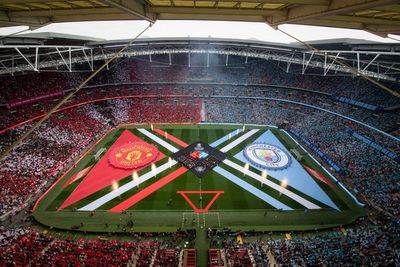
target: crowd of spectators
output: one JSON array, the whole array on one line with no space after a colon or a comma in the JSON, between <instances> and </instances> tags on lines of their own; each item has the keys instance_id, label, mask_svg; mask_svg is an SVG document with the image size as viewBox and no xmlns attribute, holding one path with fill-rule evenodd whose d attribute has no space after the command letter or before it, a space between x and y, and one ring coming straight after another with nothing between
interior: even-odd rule
<instances>
[{"instance_id":1,"label":"crowd of spectators","mask_svg":"<svg viewBox=\"0 0 400 267\"><path fill-rule=\"evenodd\" d=\"M32 228L25 227L11 228L0 226L0 265L3 266L131 266L146 267L151 265L155 267L168 266L178 266L181 248L180 243L181 239L176 239L176 234L174 233L163 235L163 240L141 240L137 237L124 240L109 240L105 238L90 239L82 238L77 239L69 237L56 236L46 233L42 233ZM180 235L190 239L191 233L181 230ZM147 236L139 234L140 237Z\"/></svg>"},{"instance_id":2,"label":"crowd of spectators","mask_svg":"<svg viewBox=\"0 0 400 267\"><path fill-rule=\"evenodd\" d=\"M352 123L347 123L338 117L328 116L321 112L317 112L308 115L306 120L300 121L293 121L289 127L295 130L317 147L326 155L338 165L345 170L344 175L340 175L341 179L357 192L362 195L363 200L376 205L396 215L400 214L397 207L400 203L398 179L400 178L400 165L392 159L352 136L345 131L346 124L357 130L362 127L352 126ZM379 140L386 140L382 145L398 153L398 144L392 139L388 137L383 137Z\"/></svg>"},{"instance_id":3,"label":"crowd of spectators","mask_svg":"<svg viewBox=\"0 0 400 267\"><path fill-rule=\"evenodd\" d=\"M274 239L269 239L265 240L265 244L271 249L278 262L285 266L302 266L306 265L315 266L396 266L400 259L400 254L398 249L399 227L399 222L394 220L390 220L376 225L371 221L363 223L351 228L347 228L342 231L331 231L318 235L292 235L292 240Z\"/></svg>"},{"instance_id":4,"label":"crowd of spectators","mask_svg":"<svg viewBox=\"0 0 400 267\"><path fill-rule=\"evenodd\" d=\"M65 106L103 98L130 96L87 104L55 113L26 140L0 161L0 216L27 205L28 200L50 185L63 169L87 147L112 126L127 123L173 122L198 122L203 113L203 121L279 125L283 124L299 133L346 171L337 177L369 205L398 217L400 165L383 154L347 133L345 129L350 129L399 155L400 143L396 139L335 115L309 107L279 100L293 101L315 106L353 118L385 130L390 128L400 120L400 114L388 112L377 113L336 102L328 95L291 89L242 85L158 84L101 86L84 89L71 99ZM270 239L260 243L247 243L239 247L232 241L226 241L226 254L235 266L235 258L247 258L258 266L266 266L268 262L263 246L267 245L282 265L343 265L365 265L371 262L382 262L385 266L399 261L398 252L388 251L398 236L398 220L390 220L382 224L365 223L348 230L346 234L332 232L320 237L296 237L291 241ZM155 66L141 62L141 68L136 68L138 62L126 60L130 67L122 70L118 65L96 78L91 84L123 83L132 81L151 82L168 81L253 83L294 86L352 98L378 105L387 106L400 104L398 100L357 78L332 77L318 78L284 73L275 66L261 63L235 68L198 68ZM111 266L134 260L141 266L147 266L152 262L175 264L180 250L169 243L158 242L152 243L141 242L140 246L127 242L93 240L61 240L27 229L1 229L0 262L22 265L59 262L63 265L95 264L97 260L103 260ZM59 75L51 82L40 83L42 79L49 79L50 74L41 74L31 79L16 78L16 87L7 82L2 90L6 92L0 99L5 102L27 98L31 89L36 88L34 95L40 95L55 92L76 86L82 76L75 74L72 79ZM0 124L3 128L44 113L54 104L54 100L44 100L39 103L10 110L3 109ZM0 152L34 124L30 122L0 134ZM380 255L391 255L385 259Z\"/></svg>"},{"instance_id":5,"label":"crowd of spectators","mask_svg":"<svg viewBox=\"0 0 400 267\"><path fill-rule=\"evenodd\" d=\"M209 232L209 238L213 241L218 239L218 244L214 243L213 247L221 247L225 252L229 261L233 263L237 261L244 264L231 266L272 266L276 264L283 266L396 266L400 259L400 254L398 248L398 241L400 233L399 221L383 214L375 214L379 216L371 218L362 217L347 227L340 227L332 230L299 232L290 233L286 232L246 231L235 232L229 229L218 230ZM237 240L237 235L241 236L241 244ZM242 254L241 259L237 258L237 254Z\"/></svg>"},{"instance_id":6,"label":"crowd of spectators","mask_svg":"<svg viewBox=\"0 0 400 267\"><path fill-rule=\"evenodd\" d=\"M41 255L35 259L32 260L32 264L39 265L48 265L52 266L56 265L67 266L81 266L86 265L95 266L99 263L109 266L126 266L135 250L137 246L134 242L119 242L115 240L110 241L81 239L77 240L69 239L64 240L57 240L51 243L46 249L45 253L41 253Z\"/></svg>"},{"instance_id":7,"label":"crowd of spectators","mask_svg":"<svg viewBox=\"0 0 400 267\"><path fill-rule=\"evenodd\" d=\"M47 246L53 241L53 237L42 234L29 228L7 228L0 226L0 265L5 266L28 266L32 260L36 259Z\"/></svg>"},{"instance_id":8,"label":"crowd of spectators","mask_svg":"<svg viewBox=\"0 0 400 267\"><path fill-rule=\"evenodd\" d=\"M13 151L0 161L0 182L2 189L2 193L0 197L0 216L15 209L19 209L26 206L31 198L35 197L45 186L50 184L61 170L67 165L67 161L71 161L80 154L83 149L96 139L109 128L101 117L97 117L87 106L83 108L66 110L64 113L56 113L43 125L34 131L30 137L16 147ZM2 149L11 144L17 136L10 137L7 134L5 140L1 139ZM21 129L13 130L17 134L23 133Z\"/></svg>"},{"instance_id":9,"label":"crowd of spectators","mask_svg":"<svg viewBox=\"0 0 400 267\"><path fill-rule=\"evenodd\" d=\"M154 122L163 123L169 122L184 123L198 122L200 114L200 104L198 98L168 97L163 98L159 97L148 97L150 98L142 97L144 98L120 99L112 100L108 101L108 109L111 109L114 124L135 123L150 123Z\"/></svg>"},{"instance_id":10,"label":"crowd of spectators","mask_svg":"<svg viewBox=\"0 0 400 267\"><path fill-rule=\"evenodd\" d=\"M264 249L260 243L244 241L241 245L236 240L232 239L227 239L229 240L224 240L223 245L225 252L226 258L230 266L243 266L247 267L260 266L269 266L269 260Z\"/></svg>"},{"instance_id":11,"label":"crowd of spectators","mask_svg":"<svg viewBox=\"0 0 400 267\"><path fill-rule=\"evenodd\" d=\"M247 64L241 64L215 67L195 66L189 67L181 65L164 66L153 63L130 59L131 71L131 80L135 79L142 81L177 81L181 82L188 81L202 81L225 82L255 84L282 85L290 86L319 91L339 96L342 96L372 104L384 106L398 105L400 100L361 77L332 76L312 75L303 75L294 69L294 73L289 72L274 63L270 61L256 60L252 61ZM383 82L385 86L396 90L400 89L397 83L387 83Z\"/></svg>"},{"instance_id":12,"label":"crowd of spectators","mask_svg":"<svg viewBox=\"0 0 400 267\"><path fill-rule=\"evenodd\" d=\"M158 86L145 86L133 85L129 86L125 86L108 86L96 88L86 89L78 93L66 103L63 107L69 107L89 101L97 100L99 105L109 104L111 109L116 109L112 112L118 113L129 112L129 108L133 110L139 110L144 107L144 103L148 102L147 107L155 102L160 105L154 106L160 109L164 105L163 111L174 105L180 107L191 105L198 105L199 99L195 101L186 97L193 95L193 88L185 89L192 92L184 95L182 91L184 87L180 86L175 87L162 85ZM2 109L1 112L5 115L0 117L0 131L9 127L44 114L53 107L58 99L41 101L40 104L19 107L15 109ZM126 121L129 121L129 114L125 114ZM149 98L145 101L142 101L138 98ZM125 107L130 102L131 107ZM122 117L117 114L115 117ZM131 99L125 97L133 97ZM150 98L154 98L152 101ZM118 105L122 105L120 108Z\"/></svg>"},{"instance_id":13,"label":"crowd of spectators","mask_svg":"<svg viewBox=\"0 0 400 267\"><path fill-rule=\"evenodd\" d=\"M399 105L400 101L392 95L360 77L325 76L300 75L286 72L272 62L260 61L251 61L247 64L241 64L240 66L206 67L178 65L162 65L157 63L134 59L121 59L112 64L109 70L104 70L91 81L88 88L82 90L71 100L63 105L65 106L108 97L150 94L178 94L187 93L193 95L212 95L259 96L270 97L296 101L324 108L361 121L389 132L395 132L400 122L400 117L396 112L384 111L372 111L333 100L333 96L342 96L369 104L387 107ZM54 92L67 91L79 84L89 73L43 73L30 76L16 76L10 84L8 77L3 78L5 82L3 87L4 97L0 99L0 103L6 103L14 99L28 98L27 93L31 88L35 88L33 96L41 96ZM0 116L0 128L4 129L15 124L45 113L60 96L53 99L46 99L34 104L2 111L5 116ZM180 82L203 83L203 85L167 85L163 82ZM311 90L311 92L285 89L279 86L296 87ZM225 83L226 85L211 86L204 83ZM267 88L256 86L250 84L259 84L273 86ZM394 83L386 85L396 90L398 85ZM126 85L133 82L153 84ZM322 92L326 94L318 94L314 91Z\"/></svg>"},{"instance_id":14,"label":"crowd of spectators","mask_svg":"<svg viewBox=\"0 0 400 267\"><path fill-rule=\"evenodd\" d=\"M366 127L362 127L359 125L355 123L348 123L347 126L349 129L353 130L359 134L363 135L371 141L376 143L381 146L384 147L390 148L391 151L397 154L400 154L400 142L397 141L392 138L389 138L385 135L379 133L375 131L372 131Z\"/></svg>"},{"instance_id":15,"label":"crowd of spectators","mask_svg":"<svg viewBox=\"0 0 400 267\"><path fill-rule=\"evenodd\" d=\"M60 73L41 73L40 75L36 73L31 74L0 77L0 91L2 92L0 95L0 103L5 104L11 103L16 101L23 100L37 96L42 96L48 94L65 91L69 87L64 75Z\"/></svg>"}]
</instances>

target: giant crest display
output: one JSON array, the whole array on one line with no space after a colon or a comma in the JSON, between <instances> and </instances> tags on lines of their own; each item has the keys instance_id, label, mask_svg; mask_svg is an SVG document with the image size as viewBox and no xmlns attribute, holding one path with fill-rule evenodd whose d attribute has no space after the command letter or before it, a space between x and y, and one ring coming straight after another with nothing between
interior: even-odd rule
<instances>
[{"instance_id":1,"label":"giant crest display","mask_svg":"<svg viewBox=\"0 0 400 267\"><path fill-rule=\"evenodd\" d=\"M291 156L285 151L276 146L270 144L264 143L254 143L245 147L243 153L247 160L254 165L263 169L277 170L284 169L290 166L291 162Z\"/></svg>"},{"instance_id":2,"label":"giant crest display","mask_svg":"<svg viewBox=\"0 0 400 267\"><path fill-rule=\"evenodd\" d=\"M117 168L132 169L136 169L140 167L148 165L156 159L159 152L156 146L143 142L131 142L117 148L113 150L110 155L109 160L110 164Z\"/></svg>"}]
</instances>

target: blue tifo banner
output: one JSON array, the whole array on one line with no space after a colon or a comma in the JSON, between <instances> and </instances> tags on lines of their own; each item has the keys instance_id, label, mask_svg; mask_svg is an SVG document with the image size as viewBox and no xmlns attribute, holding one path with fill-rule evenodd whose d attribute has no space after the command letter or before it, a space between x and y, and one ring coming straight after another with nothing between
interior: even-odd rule
<instances>
[{"instance_id":1,"label":"blue tifo banner","mask_svg":"<svg viewBox=\"0 0 400 267\"><path fill-rule=\"evenodd\" d=\"M399 156L390 150L381 146L362 135L361 135L354 131L348 128L345 128L345 132L351 135L357 139L363 142L368 145L384 154L395 161L400 164L400 156Z\"/></svg>"},{"instance_id":2,"label":"blue tifo banner","mask_svg":"<svg viewBox=\"0 0 400 267\"><path fill-rule=\"evenodd\" d=\"M355 106L370 110L375 111L383 110L382 109L382 107L365 103L348 98L339 96L334 96L333 99L340 102Z\"/></svg>"},{"instance_id":3,"label":"blue tifo banner","mask_svg":"<svg viewBox=\"0 0 400 267\"><path fill-rule=\"evenodd\" d=\"M294 135L298 138L304 143L321 158L338 173L342 174L344 173L344 169L343 169L334 162L319 149L313 144L297 132L296 131L289 128L288 131Z\"/></svg>"}]
</instances>

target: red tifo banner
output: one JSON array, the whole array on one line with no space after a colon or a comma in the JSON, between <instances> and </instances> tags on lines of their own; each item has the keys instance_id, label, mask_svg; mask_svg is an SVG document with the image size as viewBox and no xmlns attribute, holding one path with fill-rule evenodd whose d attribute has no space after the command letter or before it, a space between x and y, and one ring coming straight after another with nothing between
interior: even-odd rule
<instances>
[{"instance_id":1,"label":"red tifo banner","mask_svg":"<svg viewBox=\"0 0 400 267\"><path fill-rule=\"evenodd\" d=\"M333 186L323 175L316 171L304 165L303 165L304 167L310 175L319 180L323 182L329 186L329 187L333 188Z\"/></svg>"},{"instance_id":2,"label":"red tifo banner","mask_svg":"<svg viewBox=\"0 0 400 267\"><path fill-rule=\"evenodd\" d=\"M132 174L133 170L131 169L127 169L117 168L111 165L108 161L111 153L113 153L114 149L123 145L127 143L134 142L144 142L140 138L136 136L129 131L125 130L88 174L59 208L58 210L61 210L77 202L102 189L109 186L127 176ZM157 157L154 162L158 161L164 158L166 156L163 153L159 152ZM138 171L146 166L140 167L134 171Z\"/></svg>"},{"instance_id":3,"label":"red tifo banner","mask_svg":"<svg viewBox=\"0 0 400 267\"><path fill-rule=\"evenodd\" d=\"M85 176L89 171L93 165L91 165L82 170L77 173L70 178L67 183L65 183L63 187L65 187L74 182Z\"/></svg>"},{"instance_id":4,"label":"red tifo banner","mask_svg":"<svg viewBox=\"0 0 400 267\"><path fill-rule=\"evenodd\" d=\"M142 200L148 196L174 180L186 172L188 170L184 167L180 167L180 168L166 176L149 186L145 188L141 191L109 210L109 212L121 212L129 208L135 204ZM160 129L154 129L154 133L155 132L164 137L170 140L183 147L189 146L188 144L177 138Z\"/></svg>"},{"instance_id":5,"label":"red tifo banner","mask_svg":"<svg viewBox=\"0 0 400 267\"><path fill-rule=\"evenodd\" d=\"M45 99L52 98L60 96L61 96L65 93L63 91L59 91L57 92L51 93L34 97L27 98L22 100L19 100L7 103L6 106L9 109L33 103L38 102Z\"/></svg>"}]
</instances>

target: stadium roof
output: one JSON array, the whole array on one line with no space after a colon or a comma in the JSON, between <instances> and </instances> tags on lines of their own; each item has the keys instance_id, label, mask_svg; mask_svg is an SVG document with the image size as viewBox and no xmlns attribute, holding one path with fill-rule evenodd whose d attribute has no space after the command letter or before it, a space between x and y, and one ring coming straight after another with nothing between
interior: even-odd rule
<instances>
[{"instance_id":1,"label":"stadium roof","mask_svg":"<svg viewBox=\"0 0 400 267\"><path fill-rule=\"evenodd\" d=\"M63 33L51 32L30 32L32 33L28 33L16 35L20 38L25 38L40 39L45 40L62 39L66 41L74 40L85 41L98 41L105 40L101 38L79 35L67 34Z\"/></svg>"},{"instance_id":2,"label":"stadium roof","mask_svg":"<svg viewBox=\"0 0 400 267\"><path fill-rule=\"evenodd\" d=\"M266 0L141 0L71 0L67 1L47 0L0 0L0 27L22 25L26 25L36 28L50 23L61 22L117 20L146 20L152 22L159 20L212 20L265 22L272 26L277 26L283 24L296 24L361 29L382 35L400 33L400 5L398 0Z\"/></svg>"},{"instance_id":3,"label":"stadium roof","mask_svg":"<svg viewBox=\"0 0 400 267\"><path fill-rule=\"evenodd\" d=\"M400 68L400 43L384 43L374 42L357 39L335 39L313 42L313 46L319 50L319 52L310 49L301 43L293 42L288 44L284 43L222 38L210 38L178 37L174 38L140 38L132 42L126 50L118 57L136 57L156 63L159 58L166 65L176 64L175 55L185 53L188 66L197 66L196 63L190 64L190 58L201 58L202 64L208 67L209 55L217 55L227 66L231 63L230 59L235 58L243 64L247 64L247 58L255 58L280 62L286 67L286 71L295 69L303 74L318 73L318 75L353 75L351 70L336 63L333 59L339 58L350 66L354 66L361 74L383 80L399 82ZM78 36L68 39L68 35L63 34L53 35L46 33L53 38L47 39L40 35L35 38L30 34L6 37L0 40L0 75L13 75L17 73L36 71L61 71L94 71L95 62L104 62L125 46L128 40L98 40L92 41L85 38L79 40Z\"/></svg>"}]
</instances>

